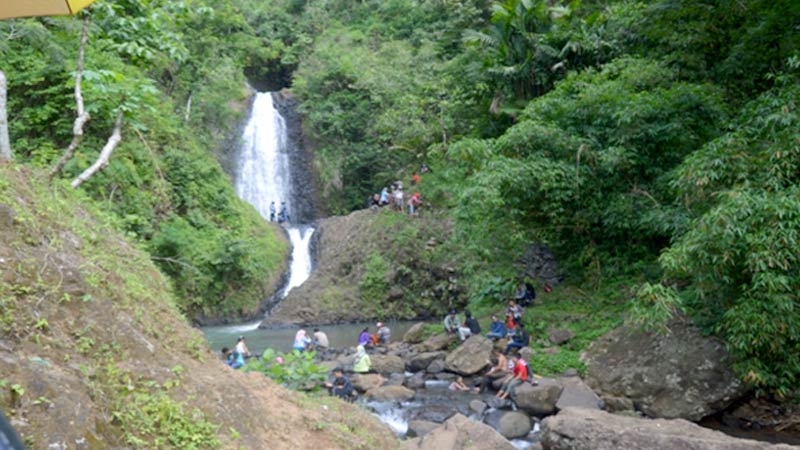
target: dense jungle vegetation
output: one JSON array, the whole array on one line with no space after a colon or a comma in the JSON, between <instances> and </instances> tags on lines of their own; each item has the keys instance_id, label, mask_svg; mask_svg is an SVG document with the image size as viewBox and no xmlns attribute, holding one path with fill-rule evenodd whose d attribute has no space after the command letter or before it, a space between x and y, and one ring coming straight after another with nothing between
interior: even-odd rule
<instances>
[{"instance_id":1,"label":"dense jungle vegetation","mask_svg":"<svg viewBox=\"0 0 800 450\"><path fill-rule=\"evenodd\" d=\"M236 146L236 129L246 111L246 67L257 60L262 43L244 19L244 6L210 2L136 1L99 1L78 17L21 19L0 21L0 67L8 78L9 132L16 161L45 169L52 168L72 139L76 105L73 89L83 18L90 18L82 82L83 97L90 120L86 123L82 141L60 175L66 184L94 161L112 130L117 113L123 112L122 140L106 168L79 187L119 219L123 231L147 250L163 271L172 278L182 309L191 317L231 317L253 314L282 271L287 245L277 230L266 226L254 208L239 200L213 152Z\"/></svg>"},{"instance_id":2,"label":"dense jungle vegetation","mask_svg":"<svg viewBox=\"0 0 800 450\"><path fill-rule=\"evenodd\" d=\"M463 255L475 302L490 286L516 277L520 257L530 242L546 242L557 253L572 283L595 288L611 280L627 279L633 283L630 320L658 328L673 314L685 311L709 332L723 337L736 357L736 370L763 392L792 395L800 376L800 190L800 120L798 113L800 62L800 3L789 1L656 0L652 1L436 0L325 1L269 0L259 4L250 19L259 26L275 54L264 76L292 73L291 88L300 100L309 136L313 141L326 206L339 213L362 207L364 198L396 179L406 179L425 162L433 171L423 176L421 189L427 203L449 210L455 222L455 239Z\"/></svg>"},{"instance_id":3,"label":"dense jungle vegetation","mask_svg":"<svg viewBox=\"0 0 800 450\"><path fill-rule=\"evenodd\" d=\"M332 214L361 208L366 197L398 178L407 179L423 162L431 167L420 188L428 205L448 211L454 222L454 237L476 303L491 284L502 288L519 273L518 261L530 242L544 242L554 250L571 282L593 290L612 280L633 284L630 319L655 328L680 311L728 343L740 374L763 392L792 396L800 376L800 190L800 82L800 3L790 0L651 0L564 0L234 0L228 1L100 0L89 10L92 25L86 59L85 91L92 117L77 156L64 168L66 180L90 164L109 132L117 109L126 111L125 140L107 168L85 185L86 192L121 217L126 231L145 246L173 279L187 310L231 309L260 286L259 273L275 269L283 246L259 225L255 213L238 201L210 152L220 147L241 115L244 81L271 89L289 87L298 99L315 155L322 199ZM0 22L0 49L9 82L10 127L17 160L50 168L70 139L74 105L71 92L81 21L63 18Z\"/></svg>"}]
</instances>

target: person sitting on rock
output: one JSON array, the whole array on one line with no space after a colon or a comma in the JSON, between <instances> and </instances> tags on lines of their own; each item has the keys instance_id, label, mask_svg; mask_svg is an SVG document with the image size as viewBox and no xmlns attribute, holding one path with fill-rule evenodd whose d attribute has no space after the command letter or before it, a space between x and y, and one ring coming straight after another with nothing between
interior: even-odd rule
<instances>
[{"instance_id":1,"label":"person sitting on rock","mask_svg":"<svg viewBox=\"0 0 800 450\"><path fill-rule=\"evenodd\" d=\"M366 352L365 348L362 344L357 347L357 352L354 361L353 372L358 373L368 373L371 369L371 361L369 356Z\"/></svg>"},{"instance_id":2,"label":"person sitting on rock","mask_svg":"<svg viewBox=\"0 0 800 450\"><path fill-rule=\"evenodd\" d=\"M447 333L457 333L461 325L460 321L456 314L456 310L451 310L444 320L444 328Z\"/></svg>"},{"instance_id":3,"label":"person sitting on rock","mask_svg":"<svg viewBox=\"0 0 800 450\"><path fill-rule=\"evenodd\" d=\"M530 337L524 327L524 324L520 323L517 325L517 329L515 333L512 337L512 341L507 344L505 351L507 355L512 349L520 349L529 345Z\"/></svg>"},{"instance_id":4,"label":"person sitting on rock","mask_svg":"<svg viewBox=\"0 0 800 450\"><path fill-rule=\"evenodd\" d=\"M384 187L380 193L379 206L384 206L389 204L389 192L387 187Z\"/></svg>"},{"instance_id":5,"label":"person sitting on rock","mask_svg":"<svg viewBox=\"0 0 800 450\"><path fill-rule=\"evenodd\" d=\"M465 311L465 321L464 325L458 328L459 337L462 342L472 335L478 335L481 331L480 326L478 322L472 315L470 311Z\"/></svg>"},{"instance_id":6,"label":"person sitting on rock","mask_svg":"<svg viewBox=\"0 0 800 450\"><path fill-rule=\"evenodd\" d=\"M311 347L312 341L307 335L305 330L301 328L296 334L293 345L293 350L301 352L308 350Z\"/></svg>"},{"instance_id":7,"label":"person sitting on rock","mask_svg":"<svg viewBox=\"0 0 800 450\"><path fill-rule=\"evenodd\" d=\"M513 364L508 357L507 357L502 353L495 351L493 354L492 359L489 361L492 366L484 376L479 392L485 391L491 383L492 383L496 380L504 378L510 375L513 368Z\"/></svg>"},{"instance_id":8,"label":"person sitting on rock","mask_svg":"<svg viewBox=\"0 0 800 450\"><path fill-rule=\"evenodd\" d=\"M231 351L229 348L225 347L221 350L223 355L225 364L234 369L238 369L245 365L244 354L235 351Z\"/></svg>"},{"instance_id":9,"label":"person sitting on rock","mask_svg":"<svg viewBox=\"0 0 800 450\"><path fill-rule=\"evenodd\" d=\"M516 333L516 327L517 322L514 318L512 313L507 311L506 316L505 325L507 333L507 335L512 336Z\"/></svg>"},{"instance_id":10,"label":"person sitting on rock","mask_svg":"<svg viewBox=\"0 0 800 450\"><path fill-rule=\"evenodd\" d=\"M507 312L511 313L513 318L516 323L519 323L522 319L523 311L522 307L517 304L513 299L508 302Z\"/></svg>"},{"instance_id":11,"label":"person sitting on rock","mask_svg":"<svg viewBox=\"0 0 800 450\"><path fill-rule=\"evenodd\" d=\"M313 344L315 348L322 350L328 349L329 345L329 340L326 334L318 328L315 328L313 335Z\"/></svg>"},{"instance_id":12,"label":"person sitting on rock","mask_svg":"<svg viewBox=\"0 0 800 450\"><path fill-rule=\"evenodd\" d=\"M508 398L513 393L515 388L527 380L528 376L528 370L527 363L522 359L518 353L516 353L511 355L511 359L514 364L512 375L505 381L496 395L497 398L504 400Z\"/></svg>"},{"instance_id":13,"label":"person sitting on rock","mask_svg":"<svg viewBox=\"0 0 800 450\"><path fill-rule=\"evenodd\" d=\"M342 369L337 367L333 371L333 376L334 378L332 382L326 382L325 387L329 389L331 395L333 395L348 401L353 400L353 387L349 379L344 374Z\"/></svg>"},{"instance_id":14,"label":"person sitting on rock","mask_svg":"<svg viewBox=\"0 0 800 450\"><path fill-rule=\"evenodd\" d=\"M365 327L360 334L358 338L358 345L361 346L367 346L371 344L371 338L368 327Z\"/></svg>"},{"instance_id":15,"label":"person sitting on rock","mask_svg":"<svg viewBox=\"0 0 800 450\"><path fill-rule=\"evenodd\" d=\"M244 336L239 336L234 351L240 354L245 358L250 358L251 354L246 344Z\"/></svg>"},{"instance_id":16,"label":"person sitting on rock","mask_svg":"<svg viewBox=\"0 0 800 450\"><path fill-rule=\"evenodd\" d=\"M459 376L459 377L449 385L449 390L453 391L478 392L478 388L471 388L464 383L463 377Z\"/></svg>"},{"instance_id":17,"label":"person sitting on rock","mask_svg":"<svg viewBox=\"0 0 800 450\"><path fill-rule=\"evenodd\" d=\"M278 218L278 222L281 223L286 222L290 220L288 213L287 207L285 202L281 202L280 211L279 209Z\"/></svg>"},{"instance_id":18,"label":"person sitting on rock","mask_svg":"<svg viewBox=\"0 0 800 450\"><path fill-rule=\"evenodd\" d=\"M495 340L503 338L507 335L507 330L505 324L501 321L500 321L496 315L492 315L492 321L490 327L490 332L485 336L490 339Z\"/></svg>"},{"instance_id":19,"label":"person sitting on rock","mask_svg":"<svg viewBox=\"0 0 800 450\"><path fill-rule=\"evenodd\" d=\"M391 329L382 322L378 322L377 325L378 330L377 331L378 339L378 343L382 345L389 345L391 338Z\"/></svg>"}]
</instances>

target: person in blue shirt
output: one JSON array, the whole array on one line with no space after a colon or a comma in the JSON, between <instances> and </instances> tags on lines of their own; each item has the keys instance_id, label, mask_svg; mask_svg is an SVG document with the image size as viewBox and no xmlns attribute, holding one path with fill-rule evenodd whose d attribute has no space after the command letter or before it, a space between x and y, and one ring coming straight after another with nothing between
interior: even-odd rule
<instances>
[{"instance_id":1,"label":"person in blue shirt","mask_svg":"<svg viewBox=\"0 0 800 450\"><path fill-rule=\"evenodd\" d=\"M490 327L490 332L486 336L490 339L495 340L503 338L507 335L507 330L505 326L504 322L499 320L496 315L492 315L492 321Z\"/></svg>"}]
</instances>

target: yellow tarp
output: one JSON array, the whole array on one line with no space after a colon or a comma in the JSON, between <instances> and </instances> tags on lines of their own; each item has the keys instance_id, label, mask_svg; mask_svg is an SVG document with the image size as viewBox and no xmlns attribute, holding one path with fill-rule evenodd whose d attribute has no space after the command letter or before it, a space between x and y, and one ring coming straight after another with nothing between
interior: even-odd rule
<instances>
[{"instance_id":1,"label":"yellow tarp","mask_svg":"<svg viewBox=\"0 0 800 450\"><path fill-rule=\"evenodd\" d=\"M76 13L93 2L95 0L0 0L0 19L35 16L58 15L66 15Z\"/></svg>"}]
</instances>

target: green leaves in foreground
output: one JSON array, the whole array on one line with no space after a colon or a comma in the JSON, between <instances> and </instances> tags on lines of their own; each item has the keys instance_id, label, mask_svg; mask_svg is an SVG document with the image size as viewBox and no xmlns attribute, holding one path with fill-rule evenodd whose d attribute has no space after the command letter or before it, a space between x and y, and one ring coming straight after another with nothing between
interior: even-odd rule
<instances>
[{"instance_id":1,"label":"green leaves in foreground","mask_svg":"<svg viewBox=\"0 0 800 450\"><path fill-rule=\"evenodd\" d=\"M298 390L314 390L327 378L328 368L318 365L314 362L315 352L300 352L295 350L290 353L283 353L267 348L259 359L252 360L245 366L245 370L260 372L287 388Z\"/></svg>"}]
</instances>

